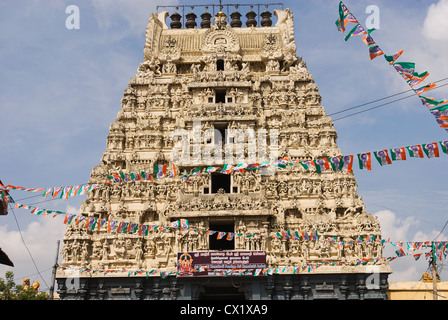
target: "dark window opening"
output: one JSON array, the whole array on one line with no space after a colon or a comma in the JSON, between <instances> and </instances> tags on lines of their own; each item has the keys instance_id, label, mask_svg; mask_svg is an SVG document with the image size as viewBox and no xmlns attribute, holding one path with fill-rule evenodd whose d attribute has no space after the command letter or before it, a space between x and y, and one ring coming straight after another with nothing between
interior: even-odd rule
<instances>
[{"instance_id":1,"label":"dark window opening","mask_svg":"<svg viewBox=\"0 0 448 320\"><path fill-rule=\"evenodd\" d=\"M234 222L210 222L209 229L217 232L209 236L209 250L234 250L234 237L232 237L230 241L227 237L229 234L234 232ZM218 232L226 232L225 235L220 235ZM218 239L219 236L221 236L221 239Z\"/></svg>"},{"instance_id":2,"label":"dark window opening","mask_svg":"<svg viewBox=\"0 0 448 320\"><path fill-rule=\"evenodd\" d=\"M204 194L209 194L209 188L207 187L203 189Z\"/></svg>"},{"instance_id":3,"label":"dark window opening","mask_svg":"<svg viewBox=\"0 0 448 320\"><path fill-rule=\"evenodd\" d=\"M219 189L223 189L225 193L230 193L231 191L231 176L227 174L215 173L213 173L211 177L212 186L212 193L218 193Z\"/></svg>"},{"instance_id":4,"label":"dark window opening","mask_svg":"<svg viewBox=\"0 0 448 320\"><path fill-rule=\"evenodd\" d=\"M213 98L211 97L208 98L208 103L213 103Z\"/></svg>"},{"instance_id":5,"label":"dark window opening","mask_svg":"<svg viewBox=\"0 0 448 320\"><path fill-rule=\"evenodd\" d=\"M215 103L226 103L226 94L225 90L216 90L215 101Z\"/></svg>"},{"instance_id":6,"label":"dark window opening","mask_svg":"<svg viewBox=\"0 0 448 320\"><path fill-rule=\"evenodd\" d=\"M226 133L227 125L225 124L216 124L214 127L215 131L213 132L215 133L214 136L215 145L219 144L221 141L221 145L224 146L226 142Z\"/></svg>"},{"instance_id":7,"label":"dark window opening","mask_svg":"<svg viewBox=\"0 0 448 320\"><path fill-rule=\"evenodd\" d=\"M216 61L217 65L217 71L224 71L224 60L220 59Z\"/></svg>"}]
</instances>

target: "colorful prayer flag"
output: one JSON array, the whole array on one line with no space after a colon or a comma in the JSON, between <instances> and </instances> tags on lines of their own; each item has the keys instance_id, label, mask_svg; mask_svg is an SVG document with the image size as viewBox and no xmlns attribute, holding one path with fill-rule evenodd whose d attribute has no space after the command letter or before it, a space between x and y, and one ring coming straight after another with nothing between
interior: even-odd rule
<instances>
[{"instance_id":1,"label":"colorful prayer flag","mask_svg":"<svg viewBox=\"0 0 448 320\"><path fill-rule=\"evenodd\" d=\"M440 141L439 143L441 147L443 153L448 154L448 140L444 140L446 141Z\"/></svg>"},{"instance_id":2,"label":"colorful prayer flag","mask_svg":"<svg viewBox=\"0 0 448 320\"><path fill-rule=\"evenodd\" d=\"M127 229L128 223L129 222L120 222L117 229L117 233L125 233Z\"/></svg>"},{"instance_id":3,"label":"colorful prayer flag","mask_svg":"<svg viewBox=\"0 0 448 320\"><path fill-rule=\"evenodd\" d=\"M119 173L119 174L122 180L122 181L127 182L131 181L130 177L126 174L122 172Z\"/></svg>"},{"instance_id":4,"label":"colorful prayer flag","mask_svg":"<svg viewBox=\"0 0 448 320\"><path fill-rule=\"evenodd\" d=\"M147 172L142 171L141 174L142 179L146 181L152 181L154 180L151 175Z\"/></svg>"},{"instance_id":5,"label":"colorful prayer flag","mask_svg":"<svg viewBox=\"0 0 448 320\"><path fill-rule=\"evenodd\" d=\"M365 35L362 39L362 40L367 46L371 46L375 44L375 43L374 39L369 35L371 34L369 34Z\"/></svg>"},{"instance_id":6,"label":"colorful prayer flag","mask_svg":"<svg viewBox=\"0 0 448 320\"><path fill-rule=\"evenodd\" d=\"M334 171L352 172L353 160L353 155L346 155L344 156L334 157L328 158L328 160L333 170Z\"/></svg>"},{"instance_id":7,"label":"colorful prayer flag","mask_svg":"<svg viewBox=\"0 0 448 320\"><path fill-rule=\"evenodd\" d=\"M429 159L430 158L439 157L439 151L437 143L430 143L426 144L422 144L422 148Z\"/></svg>"},{"instance_id":8,"label":"colorful prayer flag","mask_svg":"<svg viewBox=\"0 0 448 320\"><path fill-rule=\"evenodd\" d=\"M52 188L46 188L42 196L46 198L47 197L54 192L53 191L54 188L50 187Z\"/></svg>"},{"instance_id":9,"label":"colorful prayer flag","mask_svg":"<svg viewBox=\"0 0 448 320\"><path fill-rule=\"evenodd\" d=\"M251 163L253 164L249 164L245 169L246 171L250 170L254 170L259 169L260 165L257 163Z\"/></svg>"},{"instance_id":10,"label":"colorful prayer flag","mask_svg":"<svg viewBox=\"0 0 448 320\"><path fill-rule=\"evenodd\" d=\"M419 158L423 158L423 151L420 145L415 145L413 146L408 146L406 147L408 151L410 157Z\"/></svg>"},{"instance_id":11,"label":"colorful prayer flag","mask_svg":"<svg viewBox=\"0 0 448 320\"><path fill-rule=\"evenodd\" d=\"M172 167L171 172L169 176L169 178L173 178L177 176L177 172L174 164L172 164Z\"/></svg>"},{"instance_id":12,"label":"colorful prayer flag","mask_svg":"<svg viewBox=\"0 0 448 320\"><path fill-rule=\"evenodd\" d=\"M218 232L217 236L217 240L219 240L223 238L227 233L228 232Z\"/></svg>"},{"instance_id":13,"label":"colorful prayer flag","mask_svg":"<svg viewBox=\"0 0 448 320\"><path fill-rule=\"evenodd\" d=\"M300 161L300 164L307 170L311 168L311 167L316 165L315 164L313 161Z\"/></svg>"},{"instance_id":14,"label":"colorful prayer flag","mask_svg":"<svg viewBox=\"0 0 448 320\"><path fill-rule=\"evenodd\" d=\"M344 155L346 156L342 156L342 164L341 171L348 172L348 173L352 171L353 163L353 155Z\"/></svg>"},{"instance_id":15,"label":"colorful prayer flag","mask_svg":"<svg viewBox=\"0 0 448 320\"><path fill-rule=\"evenodd\" d=\"M417 89L413 89L416 94L419 95L423 93L436 87L436 84L434 83L432 83L421 87Z\"/></svg>"},{"instance_id":16,"label":"colorful prayer flag","mask_svg":"<svg viewBox=\"0 0 448 320\"><path fill-rule=\"evenodd\" d=\"M381 150L379 151L375 151L374 154L377 160L380 164L381 166L389 164L392 164L392 160L390 158L387 150Z\"/></svg>"},{"instance_id":17,"label":"colorful prayer flag","mask_svg":"<svg viewBox=\"0 0 448 320\"><path fill-rule=\"evenodd\" d=\"M176 221L174 221L170 223L170 228L174 228L175 229L180 228L180 221L178 220Z\"/></svg>"},{"instance_id":18,"label":"colorful prayer flag","mask_svg":"<svg viewBox=\"0 0 448 320\"><path fill-rule=\"evenodd\" d=\"M349 11L342 1L340 1L339 6L339 21L338 30L342 32L345 32L345 24L344 22L346 14L350 13L349 12Z\"/></svg>"},{"instance_id":19,"label":"colorful prayer flag","mask_svg":"<svg viewBox=\"0 0 448 320\"><path fill-rule=\"evenodd\" d=\"M221 173L225 174L229 174L231 173L234 166L229 164L224 164L223 169L222 168Z\"/></svg>"},{"instance_id":20,"label":"colorful prayer flag","mask_svg":"<svg viewBox=\"0 0 448 320\"><path fill-rule=\"evenodd\" d=\"M215 172L220 168L216 167L207 167L206 170L207 173L211 173Z\"/></svg>"},{"instance_id":21,"label":"colorful prayer flag","mask_svg":"<svg viewBox=\"0 0 448 320\"><path fill-rule=\"evenodd\" d=\"M199 176L202 177L201 170L201 168L199 167L197 168L196 168L192 171L191 175Z\"/></svg>"},{"instance_id":22,"label":"colorful prayer flag","mask_svg":"<svg viewBox=\"0 0 448 320\"><path fill-rule=\"evenodd\" d=\"M369 50L370 60L372 60L377 57L384 54L384 52L380 49L378 45L371 45L370 47L369 45Z\"/></svg>"},{"instance_id":23,"label":"colorful prayer flag","mask_svg":"<svg viewBox=\"0 0 448 320\"><path fill-rule=\"evenodd\" d=\"M268 161L264 161L260 164L260 168L263 168L268 167L272 164Z\"/></svg>"},{"instance_id":24,"label":"colorful prayer flag","mask_svg":"<svg viewBox=\"0 0 448 320\"><path fill-rule=\"evenodd\" d=\"M434 98L430 97L425 97L421 95L419 97L422 102L422 104L428 107L428 108L432 108L438 106L442 104L447 104L448 102L448 100L442 100L436 101Z\"/></svg>"},{"instance_id":25,"label":"colorful prayer flag","mask_svg":"<svg viewBox=\"0 0 448 320\"><path fill-rule=\"evenodd\" d=\"M108 229L107 227L108 232L114 232L116 227L117 227L117 221L108 221Z\"/></svg>"},{"instance_id":26,"label":"colorful prayer flag","mask_svg":"<svg viewBox=\"0 0 448 320\"><path fill-rule=\"evenodd\" d=\"M180 228L183 229L189 229L189 221L185 219L180 219Z\"/></svg>"},{"instance_id":27,"label":"colorful prayer flag","mask_svg":"<svg viewBox=\"0 0 448 320\"><path fill-rule=\"evenodd\" d=\"M405 149L404 147L399 147L391 149L390 148L392 160L396 161L399 160L406 160L406 156Z\"/></svg>"},{"instance_id":28,"label":"colorful prayer flag","mask_svg":"<svg viewBox=\"0 0 448 320\"><path fill-rule=\"evenodd\" d=\"M314 160L314 162L316 170L317 173L321 173L325 171L330 170L330 165L327 159L325 158L321 158L323 159L318 159Z\"/></svg>"},{"instance_id":29,"label":"colorful prayer flag","mask_svg":"<svg viewBox=\"0 0 448 320\"><path fill-rule=\"evenodd\" d=\"M369 152L365 153L358 154L359 166L360 169L363 170L371 170L371 153Z\"/></svg>"},{"instance_id":30,"label":"colorful prayer flag","mask_svg":"<svg viewBox=\"0 0 448 320\"><path fill-rule=\"evenodd\" d=\"M354 36L357 36L363 34L367 35L367 31L359 24L356 25L356 26L352 28L350 32L349 32L345 38L345 42L346 41L350 38Z\"/></svg>"},{"instance_id":31,"label":"colorful prayer flag","mask_svg":"<svg viewBox=\"0 0 448 320\"><path fill-rule=\"evenodd\" d=\"M328 160L331 166L333 171L341 171L342 161L342 156L337 156L339 157L332 157L328 158Z\"/></svg>"},{"instance_id":32,"label":"colorful prayer flag","mask_svg":"<svg viewBox=\"0 0 448 320\"><path fill-rule=\"evenodd\" d=\"M76 216L72 215L74 214L68 213L65 215L64 224L70 224L73 219Z\"/></svg>"},{"instance_id":33,"label":"colorful prayer flag","mask_svg":"<svg viewBox=\"0 0 448 320\"><path fill-rule=\"evenodd\" d=\"M420 74L419 74L415 72L414 73L411 79L407 80L408 84L412 87L413 87L418 84L422 82L428 77L429 73L426 71Z\"/></svg>"},{"instance_id":34,"label":"colorful prayer flag","mask_svg":"<svg viewBox=\"0 0 448 320\"><path fill-rule=\"evenodd\" d=\"M230 240L229 241L233 239L235 234L232 232L228 232L226 239L226 240Z\"/></svg>"},{"instance_id":35,"label":"colorful prayer flag","mask_svg":"<svg viewBox=\"0 0 448 320\"><path fill-rule=\"evenodd\" d=\"M233 171L238 171L242 172L246 170L244 169L248 166L247 165L246 163L241 163L237 165L233 168Z\"/></svg>"},{"instance_id":36,"label":"colorful prayer flag","mask_svg":"<svg viewBox=\"0 0 448 320\"><path fill-rule=\"evenodd\" d=\"M393 65L397 72L401 74L406 80L409 79L411 79L415 71L415 63L409 62L394 62Z\"/></svg>"},{"instance_id":37,"label":"colorful prayer flag","mask_svg":"<svg viewBox=\"0 0 448 320\"><path fill-rule=\"evenodd\" d=\"M155 174L154 174L156 179L161 179L166 177L166 165L164 164L156 164L155 167Z\"/></svg>"},{"instance_id":38,"label":"colorful prayer flag","mask_svg":"<svg viewBox=\"0 0 448 320\"><path fill-rule=\"evenodd\" d=\"M404 51L405 50L401 50L392 55L385 55L385 59L391 64L389 65L393 65L393 64L401 55Z\"/></svg>"},{"instance_id":39,"label":"colorful prayer flag","mask_svg":"<svg viewBox=\"0 0 448 320\"><path fill-rule=\"evenodd\" d=\"M139 233L138 233L141 237L142 235L146 236L148 235L148 231L149 231L148 225L140 225L138 229Z\"/></svg>"},{"instance_id":40,"label":"colorful prayer flag","mask_svg":"<svg viewBox=\"0 0 448 320\"><path fill-rule=\"evenodd\" d=\"M55 187L53 193L53 200L57 195L63 188L64 187Z\"/></svg>"},{"instance_id":41,"label":"colorful prayer flag","mask_svg":"<svg viewBox=\"0 0 448 320\"><path fill-rule=\"evenodd\" d=\"M344 27L345 30L345 26L349 23L359 23L357 19L354 17L352 13L347 13L343 18L343 23L341 23L341 18L338 18L335 22L336 25L339 31L342 31L342 27Z\"/></svg>"}]
</instances>

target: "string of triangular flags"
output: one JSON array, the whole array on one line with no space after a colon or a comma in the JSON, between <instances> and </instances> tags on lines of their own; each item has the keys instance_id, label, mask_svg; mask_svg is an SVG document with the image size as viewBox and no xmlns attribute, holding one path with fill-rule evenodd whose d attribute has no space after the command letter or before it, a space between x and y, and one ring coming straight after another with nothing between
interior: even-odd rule
<instances>
[{"instance_id":1,"label":"string of triangular flags","mask_svg":"<svg viewBox=\"0 0 448 320\"><path fill-rule=\"evenodd\" d=\"M151 224L141 224L133 222L103 219L53 210L43 209L36 207L15 203L15 209L28 209L32 213L43 217L52 215L53 218L57 216L64 215L64 224L68 225L73 224L83 227L90 230L105 230L109 233L137 234L140 236L146 236L152 231L161 231L171 229L187 229L209 235L217 234L217 239L223 239L231 241L235 238L243 237L242 233L238 233L214 230L191 228L187 219L182 219L171 222L168 226L155 225ZM418 250L424 245L428 245L429 241L421 242L395 242L388 239L381 239L375 235L369 235L364 237L360 236L357 239L348 241L340 240L336 237L327 237L321 238L317 231L308 231L306 230L300 231L283 230L271 235L257 234L249 234L244 236L247 239L253 238L266 239L273 239L311 241L327 242L336 243L339 249L343 247L347 248L355 244L366 243L378 243L382 244L389 243L398 248L397 253L402 251L405 246L408 250ZM447 251L448 241L440 241L438 242L433 242L437 247L439 251Z\"/></svg>"},{"instance_id":2,"label":"string of triangular flags","mask_svg":"<svg viewBox=\"0 0 448 320\"><path fill-rule=\"evenodd\" d=\"M30 192L43 192L41 197L51 197L54 199L58 198L61 199L67 199L74 196L84 195L98 187L100 184L86 184L74 186L59 187L41 188L27 188L19 186L9 185L4 185L0 184L0 191L2 195L6 191L16 190L20 190ZM103 183L103 184L110 183L110 181L108 181ZM2 197L1 199L6 202Z\"/></svg>"},{"instance_id":3,"label":"string of triangular flags","mask_svg":"<svg viewBox=\"0 0 448 320\"><path fill-rule=\"evenodd\" d=\"M424 247L432 246L431 252L425 254L425 257L432 255L434 260L441 260L447 257L448 251L448 241L411 241L406 242L400 241L396 242L389 239L378 239L375 235L364 237L360 236L356 240L346 241L340 241L335 237L327 237L321 240L317 232L297 231L293 232L289 231L279 231L274 235L251 234L246 236L246 238L276 238L288 240L300 240L325 241L337 243L338 248L344 247L347 248L354 244L367 243L378 243L382 244L389 243L397 248L394 256L372 259L358 259L351 261L339 261L337 262L323 261L317 264L308 264L303 266L266 268L262 269L232 269L221 271L224 275L244 275L253 274L254 276L261 275L269 275L288 272L292 269L293 273L302 272L312 272L319 267L323 265L330 265L334 266L346 264L355 265L372 263L375 264L380 260L391 261L399 257L412 256L417 261L423 253L415 252ZM231 240L235 237L242 237L241 233L224 232L220 231L190 228L188 220L182 219L172 222L167 226L154 225L103 219L44 209L33 207L26 205L21 205L16 203L15 208L31 209L31 212L37 215L46 216L53 212L53 217L60 215L65 214L64 223L68 225L72 223L90 230L99 230L104 226L106 231L110 233L120 233L137 234L140 236L146 236L152 231L161 231L171 229L188 229L198 232L203 232L208 235L218 234L217 238L222 239ZM129 275L136 274L146 273L148 276L158 272L156 269L149 270L128 271ZM110 270L78 268L83 271L96 272L123 272L126 270ZM178 274L178 272L172 272L160 271L160 277L166 277L170 275Z\"/></svg>"},{"instance_id":4,"label":"string of triangular flags","mask_svg":"<svg viewBox=\"0 0 448 320\"><path fill-rule=\"evenodd\" d=\"M372 158L376 159L381 166L390 164L394 161L407 160L406 150L411 158L432 158L440 157L441 153L448 154L448 140L436 142L412 145L404 147L399 147L355 154L301 161L297 160L290 160L287 156L272 162L266 161L260 164L256 163L249 164L241 163L235 166L226 164L222 167L216 167L212 166L205 168L205 172L212 173L230 174L236 171L242 172L247 171L256 170L273 166L284 169L293 165L300 164L305 170L315 170L315 172L320 173L327 171L352 172L356 162L360 170L372 170ZM74 196L83 195L104 184L141 181L156 181L148 172L143 171L139 173L127 173L121 172L116 174L108 175L109 180L101 183L79 185L75 186L40 188L28 188L17 186L0 184L0 200L4 201L8 204L8 191L15 190L21 190L31 192L42 192L42 196L62 199L67 199ZM157 181L166 178L178 178L176 166L172 164L171 174L167 175L166 164L160 164L155 167L155 176ZM187 174L182 175L181 178L188 182L189 177L197 175L202 176L201 167L197 167Z\"/></svg>"},{"instance_id":5,"label":"string of triangular flags","mask_svg":"<svg viewBox=\"0 0 448 320\"><path fill-rule=\"evenodd\" d=\"M352 23L356 25L349 31L345 37L345 41L355 36L363 36L362 40L368 47L370 58L372 60L379 56L383 55L385 59L406 82L418 97L424 106L428 108L431 113L435 118L439 126L448 132L448 100L436 100L431 97L426 97L421 95L437 86L434 82L417 88L413 88L424 81L429 75L428 70L420 73L415 71L415 63L411 62L396 62L405 50L401 50L391 55L386 55L374 40L371 34L375 29L370 29L366 30L359 22L342 1L339 2L339 17L335 22L337 27L340 32L344 33L348 24Z\"/></svg>"},{"instance_id":6,"label":"string of triangular flags","mask_svg":"<svg viewBox=\"0 0 448 320\"><path fill-rule=\"evenodd\" d=\"M172 229L189 229L189 222L185 219L181 219L171 222L168 226L164 226L147 224L141 224L132 222L111 220L94 217L87 217L83 215L75 215L67 212L64 219L64 224L69 225L73 222L77 226L82 226L90 230L100 230L104 226L108 233L118 233L137 234L140 236L147 236L150 231L160 231Z\"/></svg>"},{"instance_id":7,"label":"string of triangular flags","mask_svg":"<svg viewBox=\"0 0 448 320\"><path fill-rule=\"evenodd\" d=\"M227 276L245 276L249 275L258 276L268 276L276 274L289 274L312 273L322 266L344 266L375 265L381 262L391 262L398 258L412 256L416 262L423 255L427 258L432 256L440 262L448 256L447 241L441 242L434 242L429 241L423 242L408 243L409 252L405 252L402 246L392 256L377 258L369 258L355 259L343 261L333 261L323 260L319 262L297 266L281 266L261 268L231 268L218 270L212 269L216 275ZM154 275L159 274L161 278L166 278L169 276L176 276L185 274L185 271L171 271L152 269L148 270L144 269L132 270L124 268L118 269L102 269L71 266L57 266L62 270L74 270L78 272L97 273L127 273L129 278L131 276L145 275L148 277ZM211 271L211 268L204 266L200 266L196 269L190 269L188 273ZM433 249L428 252L417 252L417 250L423 248L421 244L429 244Z\"/></svg>"}]
</instances>

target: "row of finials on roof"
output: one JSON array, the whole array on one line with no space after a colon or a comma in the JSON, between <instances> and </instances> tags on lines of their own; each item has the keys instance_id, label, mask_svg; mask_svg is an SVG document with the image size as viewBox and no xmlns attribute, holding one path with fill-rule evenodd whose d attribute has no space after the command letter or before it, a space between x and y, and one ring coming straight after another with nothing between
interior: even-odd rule
<instances>
[{"instance_id":1,"label":"row of finials on roof","mask_svg":"<svg viewBox=\"0 0 448 320\"><path fill-rule=\"evenodd\" d=\"M231 20L229 25L234 28L242 27L243 23L240 18L241 18L242 14L235 10L230 16ZM246 27L256 27L257 25L256 13L252 9L246 13ZM272 25L272 13L266 10L261 13L262 20L260 22L261 27L268 27ZM178 29L182 28L182 24L181 20L182 16L176 12L170 16L171 20L170 27L173 29ZM196 21L197 15L192 12L185 15L186 20L185 25L186 28L194 28L198 26ZM200 23L200 28L210 28L212 15L208 12L205 12L200 16L202 20ZM223 14L222 12L217 14Z\"/></svg>"}]
</instances>

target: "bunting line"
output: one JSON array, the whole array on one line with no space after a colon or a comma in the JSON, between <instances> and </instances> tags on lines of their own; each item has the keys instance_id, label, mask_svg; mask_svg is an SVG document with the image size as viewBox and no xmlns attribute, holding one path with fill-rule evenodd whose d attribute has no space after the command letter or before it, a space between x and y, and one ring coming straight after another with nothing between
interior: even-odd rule
<instances>
[{"instance_id":1,"label":"bunting line","mask_svg":"<svg viewBox=\"0 0 448 320\"><path fill-rule=\"evenodd\" d=\"M348 173L352 172L354 167L358 167L361 170L372 170L372 161L374 157L381 167L400 160L407 160L406 151L411 158L432 158L440 157L441 152L448 155L448 140L444 140L436 142L419 144L354 154L300 161L298 160L290 160L287 156L272 162L266 161L260 164L256 163L249 164L241 163L235 166L226 164L222 167L215 167L211 166L204 169L206 173L213 173L230 174L236 171L242 172L256 170L273 166L283 169L293 165L299 164L306 170L313 170L318 173L327 171L344 172ZM7 197L8 191L15 190L21 190L31 192L43 192L42 196L62 199L67 199L74 196L84 195L102 185L113 183L119 183L141 181L152 181L178 177L174 163L172 166L171 172L168 176L166 170L166 165L160 165L156 166L156 176L155 180L148 172L143 171L139 173L127 173L121 172L117 174L112 174L107 176L110 180L99 183L74 186L43 188L28 188L17 186L0 184L0 200L7 202ZM189 176L202 176L201 167L197 167L187 174L182 175L181 178L188 183Z\"/></svg>"},{"instance_id":2,"label":"bunting line","mask_svg":"<svg viewBox=\"0 0 448 320\"><path fill-rule=\"evenodd\" d=\"M398 258L412 256L415 261L419 260L423 254L427 258L433 255L438 260L446 259L448 252L446 246L445 249L435 250L426 253L413 251L407 253L401 249L396 251L396 255L387 257L377 258L368 258L356 259L345 261L333 261L323 260L317 263L306 264L298 266L281 266L261 268L232 268L216 271L217 275L224 276L246 276L251 274L254 276L269 276L277 274L289 274L312 273L322 266L344 266L375 265L382 262L391 262ZM58 269L65 270L75 270L79 272L100 273L108 274L109 273L127 273L128 277L142 275L150 276L158 274L162 278L166 278L169 276L176 276L185 274L185 271L169 271L152 269L148 270L145 269L131 270L123 268L121 269L101 269L70 266L58 266ZM212 269L201 265L199 268L191 270L188 274L210 270ZM433 245L433 249L437 246Z\"/></svg>"},{"instance_id":3,"label":"bunting line","mask_svg":"<svg viewBox=\"0 0 448 320\"><path fill-rule=\"evenodd\" d=\"M354 16L342 1L339 2L339 17L335 23L339 32L344 33L349 23L354 23L355 25L344 38L346 42L353 37L363 35L362 41L368 46L370 61L379 56L383 55L385 59L406 82L419 98L422 104L428 108L430 112L435 118L438 125L448 132L448 100L443 100L437 101L433 98L423 96L424 93L438 86L433 83L414 88L416 86L421 84L429 75L428 70L420 73L415 70L415 63L411 62L396 62L405 50L400 50L395 53L387 56L382 49L378 45L370 34L376 29L365 29Z\"/></svg>"},{"instance_id":4,"label":"bunting line","mask_svg":"<svg viewBox=\"0 0 448 320\"><path fill-rule=\"evenodd\" d=\"M146 236L152 231L162 231L170 229L187 229L209 235L217 234L218 239L225 239L229 241L234 239L243 237L243 233L226 232L214 230L191 228L187 219L182 219L171 222L168 226L164 226L147 224L140 224L128 221L122 221L102 219L95 217L89 217L82 215L78 215L60 211L46 209L15 203L15 209L28 209L32 213L43 217L52 215L54 217L64 215L64 224L69 225L73 223L77 226L81 226L93 231L105 230L109 233L118 233L137 234L141 236ZM448 241L443 241L433 242L429 241L413 242L392 241L389 239L381 239L376 235L360 236L354 240L346 241L341 241L336 237L327 237L323 238L319 235L317 230L311 231L304 230L300 231L282 230L272 235L254 234L249 234L244 237L246 239L254 238L265 239L272 239L293 240L308 241L329 242L337 244L338 247L343 247L347 248L355 244L366 243L377 243L382 244L389 243L401 250L405 248L408 250L418 250L424 245L435 244L439 250L445 251L448 247Z\"/></svg>"},{"instance_id":5,"label":"bunting line","mask_svg":"<svg viewBox=\"0 0 448 320\"><path fill-rule=\"evenodd\" d=\"M320 263L316 264L309 264L299 267L283 267L259 269L249 269L227 270L222 272L226 275L231 275L234 271L241 275L254 273L254 276L259 275L270 275L279 273L292 268L294 273L307 271L312 272L319 267L323 265L331 265L333 266L351 264L352 265L367 264L370 262L376 263L381 260L392 261L397 258L407 256L413 256L416 261L424 254L415 251L421 250L424 247L431 245L431 251L425 254L425 258L432 257L436 261L440 261L446 259L448 251L448 241L409 241L405 242L401 241L391 241L390 238L386 239L379 239L374 235L370 235L365 237L359 236L356 240L346 241L338 241L336 237L328 237L321 239L317 231L310 232L304 231L298 231L292 232L288 230L278 232L274 235L251 234L246 236L246 239L253 238L268 238L272 239L276 238L288 240L317 241L323 241L336 243L339 248L343 247L347 248L355 244L366 243L376 243L383 244L388 243L396 247L395 256L371 259L356 259L352 261L347 261L331 262L324 260ZM78 215L24 205L15 203L15 208L29 209L34 214L42 216L47 216L53 212L53 217L65 214L63 223L69 225L73 223L77 226L82 226L90 230L105 230L110 233L122 233L137 234L140 236L147 236L150 231L162 231L170 229L189 229L196 232L203 232L209 235L217 232L221 239L231 240L242 236L242 233L225 232L210 230L190 228L188 220L182 219L172 222L167 226L144 224L140 224L131 222L110 220L93 217L87 217L83 215ZM127 271L130 275L144 272L148 276L157 272L156 270L146 271L138 270L140 271ZM117 270L107 271L99 269L78 268L81 270L95 272L117 272ZM170 272L160 271L160 276L165 277L172 275L178 275L178 272ZM405 250L412 251L407 253ZM10 198L14 204L12 197Z\"/></svg>"}]
</instances>

